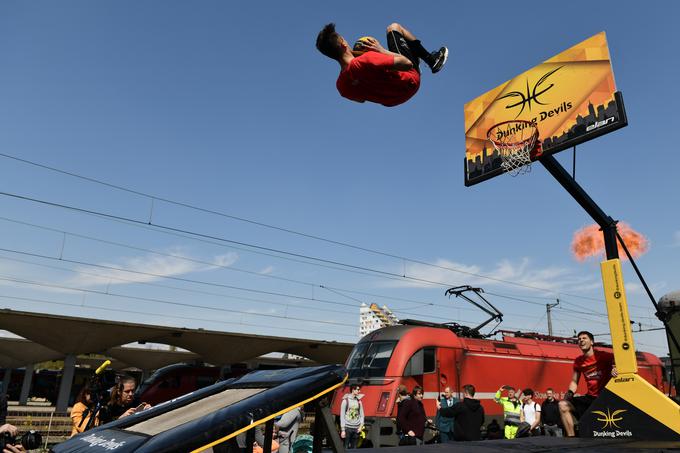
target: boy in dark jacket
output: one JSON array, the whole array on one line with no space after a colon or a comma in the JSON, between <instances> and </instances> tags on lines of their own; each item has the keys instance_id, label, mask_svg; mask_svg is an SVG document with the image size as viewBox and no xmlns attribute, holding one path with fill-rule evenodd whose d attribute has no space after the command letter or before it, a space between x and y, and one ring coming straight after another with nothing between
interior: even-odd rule
<instances>
[{"instance_id":1,"label":"boy in dark jacket","mask_svg":"<svg viewBox=\"0 0 680 453\"><path fill-rule=\"evenodd\" d=\"M455 418L454 429L454 439L457 441L472 441L481 439L481 427L484 422L484 410L479 400L474 399L475 389L473 385L468 384L463 386L464 398L462 402L456 403L453 407L444 408L437 406L442 416Z\"/></svg>"},{"instance_id":2,"label":"boy in dark jacket","mask_svg":"<svg viewBox=\"0 0 680 453\"><path fill-rule=\"evenodd\" d=\"M415 439L415 445L422 445L425 427L426 423L432 421L427 419L422 400L424 395L422 387L416 385L413 390L411 399L403 401L398 414L398 424L403 431L404 435Z\"/></svg>"}]
</instances>

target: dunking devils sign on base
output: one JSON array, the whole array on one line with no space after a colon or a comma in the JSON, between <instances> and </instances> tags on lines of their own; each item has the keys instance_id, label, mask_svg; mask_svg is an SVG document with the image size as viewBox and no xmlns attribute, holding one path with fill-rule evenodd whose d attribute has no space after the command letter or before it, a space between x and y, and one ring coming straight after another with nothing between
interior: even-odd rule
<instances>
[{"instance_id":1,"label":"dunking devils sign on base","mask_svg":"<svg viewBox=\"0 0 680 453\"><path fill-rule=\"evenodd\" d=\"M608 438L626 438L656 440L678 440L678 433L651 415L644 412L625 399L606 389L605 389L580 420L579 429L579 437ZM635 375L630 377L619 377L612 381L629 382L636 379ZM629 397L633 396L628 394L633 390L633 386L622 386L621 391Z\"/></svg>"},{"instance_id":2,"label":"dunking devils sign on base","mask_svg":"<svg viewBox=\"0 0 680 453\"><path fill-rule=\"evenodd\" d=\"M601 32L475 99L465 105L466 152L465 163L465 185L470 186L504 173L516 175L526 172L532 162L540 162L599 225L603 232L607 259L600 264L610 327L616 372L589 407L584 411L579 424L579 436L593 438L629 438L651 440L680 440L680 406L638 374L636 355L618 253L618 242L628 252L616 228L616 221L604 213L557 161L552 154L627 125L622 95L616 89L605 35ZM669 340L674 346L671 351L680 351L677 332L670 329L664 315L659 315L666 326ZM656 303L649 293L656 310L660 313Z\"/></svg>"}]
</instances>

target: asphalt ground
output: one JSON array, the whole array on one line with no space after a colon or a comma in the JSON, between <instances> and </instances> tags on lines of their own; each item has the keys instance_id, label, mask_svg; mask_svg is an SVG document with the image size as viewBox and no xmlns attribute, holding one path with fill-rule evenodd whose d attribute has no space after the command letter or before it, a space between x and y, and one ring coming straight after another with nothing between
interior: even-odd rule
<instances>
[{"instance_id":1,"label":"asphalt ground","mask_svg":"<svg viewBox=\"0 0 680 453\"><path fill-rule=\"evenodd\" d=\"M560 438L540 436L535 437L507 440L490 440L470 442L455 442L417 446L408 446L392 447L388 449L390 453L443 453L466 452L484 453L503 452L516 452L533 453L554 451L565 452L601 452L612 453L617 452L621 453L644 452L663 452L680 451L680 441L645 441L629 439L604 439ZM361 453L385 453L385 448L381 449L360 449Z\"/></svg>"}]
</instances>

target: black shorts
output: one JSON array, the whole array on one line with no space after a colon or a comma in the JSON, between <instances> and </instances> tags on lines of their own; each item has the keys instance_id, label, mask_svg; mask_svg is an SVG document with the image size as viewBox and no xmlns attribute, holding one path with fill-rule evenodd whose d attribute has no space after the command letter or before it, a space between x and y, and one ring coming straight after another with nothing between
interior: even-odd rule
<instances>
[{"instance_id":1,"label":"black shorts","mask_svg":"<svg viewBox=\"0 0 680 453\"><path fill-rule=\"evenodd\" d=\"M391 31L387 33L387 38L388 50L392 52L397 53L409 59L412 63L415 69L420 72L419 68L419 64L420 60L413 52L410 48L407 41L405 39L402 34L396 31Z\"/></svg>"},{"instance_id":2,"label":"black shorts","mask_svg":"<svg viewBox=\"0 0 680 453\"><path fill-rule=\"evenodd\" d=\"M584 395L578 396L573 397L570 401L574 407L577 419L579 419L588 409L592 403L596 398L592 396L588 395Z\"/></svg>"}]
</instances>

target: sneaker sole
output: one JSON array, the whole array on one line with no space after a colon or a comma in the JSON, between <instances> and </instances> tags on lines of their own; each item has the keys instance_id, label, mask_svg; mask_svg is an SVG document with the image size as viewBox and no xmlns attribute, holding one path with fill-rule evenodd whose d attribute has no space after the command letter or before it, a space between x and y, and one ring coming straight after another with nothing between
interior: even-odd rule
<instances>
[{"instance_id":1,"label":"sneaker sole","mask_svg":"<svg viewBox=\"0 0 680 453\"><path fill-rule=\"evenodd\" d=\"M439 67L435 73L440 71L446 63L446 62L448 58L448 48L445 47L444 49L444 53L443 60L439 66Z\"/></svg>"}]
</instances>

